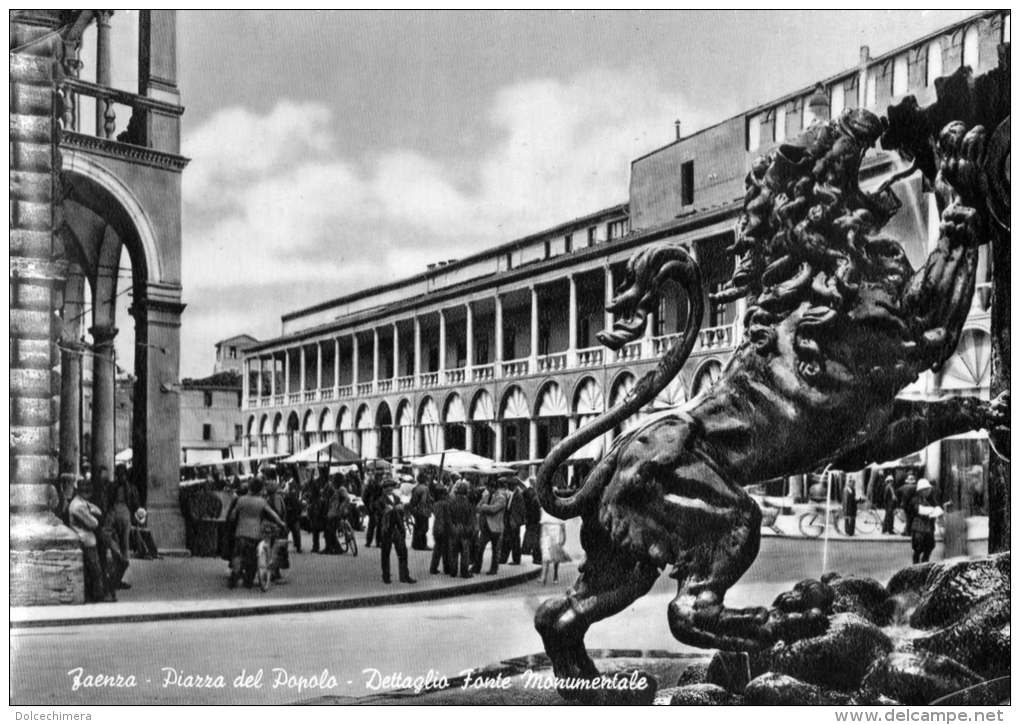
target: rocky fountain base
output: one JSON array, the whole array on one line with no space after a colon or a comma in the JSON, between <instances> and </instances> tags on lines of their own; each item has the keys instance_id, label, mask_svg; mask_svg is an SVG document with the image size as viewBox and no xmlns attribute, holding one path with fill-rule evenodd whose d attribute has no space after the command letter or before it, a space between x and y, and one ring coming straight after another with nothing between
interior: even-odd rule
<instances>
[{"instance_id":1,"label":"rocky fountain base","mask_svg":"<svg viewBox=\"0 0 1020 725\"><path fill-rule=\"evenodd\" d=\"M681 705L734 704L771 705L799 705L814 704L995 705L1008 699L1010 667L1010 553L971 559L957 559L912 566L897 573L885 587L873 579L827 575L822 582L807 580L777 599L774 606L783 609L808 599L830 613L828 631L822 635L788 644L780 642L762 653L717 653L708 665L688 669L675 687L659 691L655 699Z\"/></svg>"}]
</instances>

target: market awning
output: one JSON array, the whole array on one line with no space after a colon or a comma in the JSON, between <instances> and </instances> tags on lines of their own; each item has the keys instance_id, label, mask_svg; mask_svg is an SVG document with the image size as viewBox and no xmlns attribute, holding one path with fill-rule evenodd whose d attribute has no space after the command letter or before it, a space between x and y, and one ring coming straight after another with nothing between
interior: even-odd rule
<instances>
[{"instance_id":1,"label":"market awning","mask_svg":"<svg viewBox=\"0 0 1020 725\"><path fill-rule=\"evenodd\" d=\"M319 443L296 453L284 459L280 463L290 464L299 463L344 464L355 463L361 459L358 454L335 441L328 441Z\"/></svg>"},{"instance_id":2,"label":"market awning","mask_svg":"<svg viewBox=\"0 0 1020 725\"><path fill-rule=\"evenodd\" d=\"M448 449L441 452L437 452L407 459L411 465L419 467L428 466L441 467L445 470L459 471L466 470L477 473L482 472L492 472L495 468L500 467L494 460L472 453L457 449Z\"/></svg>"},{"instance_id":3,"label":"market awning","mask_svg":"<svg viewBox=\"0 0 1020 725\"><path fill-rule=\"evenodd\" d=\"M115 463L121 463L130 464L133 459L133 452L132 448L127 448L116 454L115 459Z\"/></svg>"}]
</instances>

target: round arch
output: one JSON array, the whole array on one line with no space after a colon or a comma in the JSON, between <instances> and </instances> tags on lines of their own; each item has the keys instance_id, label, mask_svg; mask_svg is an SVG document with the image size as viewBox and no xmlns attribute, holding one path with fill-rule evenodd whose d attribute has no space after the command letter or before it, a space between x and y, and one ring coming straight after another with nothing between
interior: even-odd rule
<instances>
[{"instance_id":1,"label":"round arch","mask_svg":"<svg viewBox=\"0 0 1020 725\"><path fill-rule=\"evenodd\" d=\"M292 454L297 450L298 437L300 432L300 421L297 411L291 411L287 418L286 427L286 447L285 452Z\"/></svg>"},{"instance_id":2,"label":"round arch","mask_svg":"<svg viewBox=\"0 0 1020 725\"><path fill-rule=\"evenodd\" d=\"M617 376L613 382L610 395L610 407L614 408L623 402L635 387L636 383L636 377L631 371L624 371ZM623 421L617 430L620 433L628 431L635 427L639 423L643 416L640 411Z\"/></svg>"},{"instance_id":3,"label":"round arch","mask_svg":"<svg viewBox=\"0 0 1020 725\"><path fill-rule=\"evenodd\" d=\"M722 363L717 359L711 358L699 366L693 377L691 396L695 397L707 391L716 381L721 376L722 370Z\"/></svg>"},{"instance_id":4,"label":"round arch","mask_svg":"<svg viewBox=\"0 0 1020 725\"><path fill-rule=\"evenodd\" d=\"M437 452L443 449L442 430L442 424L438 407L432 397L426 396L419 405L417 418L420 434L420 450L425 454Z\"/></svg>"},{"instance_id":5,"label":"round arch","mask_svg":"<svg viewBox=\"0 0 1020 725\"><path fill-rule=\"evenodd\" d=\"M965 390L975 392L986 392L991 386L991 338L985 330L977 325L964 330L955 351L942 367L938 375L939 387L945 390Z\"/></svg>"},{"instance_id":6,"label":"round arch","mask_svg":"<svg viewBox=\"0 0 1020 725\"><path fill-rule=\"evenodd\" d=\"M496 413L492 395L484 388L475 393L471 400L469 411L470 421L468 425L471 434L470 451L492 459L496 459Z\"/></svg>"},{"instance_id":7,"label":"round arch","mask_svg":"<svg viewBox=\"0 0 1020 725\"><path fill-rule=\"evenodd\" d=\"M330 410L324 407L319 416L318 429L320 442L326 442L334 431L330 430L329 423L331 419Z\"/></svg>"},{"instance_id":8,"label":"round arch","mask_svg":"<svg viewBox=\"0 0 1020 725\"><path fill-rule=\"evenodd\" d=\"M368 458L374 458L376 455L376 432L373 418L370 407L366 403L359 406L355 418L355 440L356 446L355 450L363 457Z\"/></svg>"},{"instance_id":9,"label":"round arch","mask_svg":"<svg viewBox=\"0 0 1020 725\"><path fill-rule=\"evenodd\" d=\"M605 411L605 401L603 392L601 387L595 378L591 376L585 376L578 381L573 394L573 413L579 416L588 416L600 414Z\"/></svg>"},{"instance_id":10,"label":"round arch","mask_svg":"<svg viewBox=\"0 0 1020 725\"><path fill-rule=\"evenodd\" d=\"M503 394L500 407L500 419L504 420L509 419L528 419L530 416L530 407L526 397L522 390L516 386L510 386Z\"/></svg>"},{"instance_id":11,"label":"round arch","mask_svg":"<svg viewBox=\"0 0 1020 725\"><path fill-rule=\"evenodd\" d=\"M142 261L143 278L148 282L157 282L164 279L158 242L151 220L138 199L128 186L113 173L88 155L73 149L61 149L63 174L82 176L110 195L122 207L133 227L138 239L144 259L140 260L132 259L133 267Z\"/></svg>"},{"instance_id":12,"label":"round arch","mask_svg":"<svg viewBox=\"0 0 1020 725\"><path fill-rule=\"evenodd\" d=\"M301 433L303 443L302 448L308 447L317 440L318 435L318 418L313 410L310 409L305 412L302 422Z\"/></svg>"},{"instance_id":13,"label":"round arch","mask_svg":"<svg viewBox=\"0 0 1020 725\"><path fill-rule=\"evenodd\" d=\"M390 459L393 455L393 419L389 404L385 401L381 401L377 407L375 415L375 425L376 451L376 457Z\"/></svg>"},{"instance_id":14,"label":"round arch","mask_svg":"<svg viewBox=\"0 0 1020 725\"><path fill-rule=\"evenodd\" d=\"M415 451L414 445L415 439L414 417L410 400L404 398L397 403L396 416L396 425L399 431L397 437L399 445L399 450L394 454L404 457L414 455Z\"/></svg>"},{"instance_id":15,"label":"round arch","mask_svg":"<svg viewBox=\"0 0 1020 725\"><path fill-rule=\"evenodd\" d=\"M352 415L348 406L341 406L337 413L335 428L338 442L348 447L352 447L354 435L354 428Z\"/></svg>"},{"instance_id":16,"label":"round arch","mask_svg":"<svg viewBox=\"0 0 1020 725\"><path fill-rule=\"evenodd\" d=\"M495 409L492 396L487 390L482 389L475 394L472 401L470 409L470 416L472 421L477 422L485 422L495 420Z\"/></svg>"},{"instance_id":17,"label":"round arch","mask_svg":"<svg viewBox=\"0 0 1020 725\"><path fill-rule=\"evenodd\" d=\"M444 448L454 448L462 450L467 449L467 431L468 417L462 397L454 391L446 399L443 412Z\"/></svg>"},{"instance_id":18,"label":"round arch","mask_svg":"<svg viewBox=\"0 0 1020 725\"><path fill-rule=\"evenodd\" d=\"M664 389L659 392L649 406L650 410L654 412L672 409L682 406L687 400L687 396L686 389L682 380L678 374L668 383Z\"/></svg>"},{"instance_id":19,"label":"round arch","mask_svg":"<svg viewBox=\"0 0 1020 725\"><path fill-rule=\"evenodd\" d=\"M570 407L560 385L554 381L548 381L542 385L538 392L534 412L535 417L557 417L570 415Z\"/></svg>"}]
</instances>

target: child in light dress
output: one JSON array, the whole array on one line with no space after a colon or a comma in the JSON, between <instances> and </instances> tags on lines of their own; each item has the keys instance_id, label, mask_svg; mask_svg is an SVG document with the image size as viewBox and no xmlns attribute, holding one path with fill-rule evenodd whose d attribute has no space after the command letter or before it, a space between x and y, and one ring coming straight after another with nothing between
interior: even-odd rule
<instances>
[{"instance_id":1,"label":"child in light dress","mask_svg":"<svg viewBox=\"0 0 1020 725\"><path fill-rule=\"evenodd\" d=\"M552 568L554 584L558 582L558 569L560 563L570 561L571 557L566 553L563 547L566 541L566 535L565 522L550 515L543 510L541 522L541 529L540 544L543 567L542 585L546 584L550 568Z\"/></svg>"}]
</instances>

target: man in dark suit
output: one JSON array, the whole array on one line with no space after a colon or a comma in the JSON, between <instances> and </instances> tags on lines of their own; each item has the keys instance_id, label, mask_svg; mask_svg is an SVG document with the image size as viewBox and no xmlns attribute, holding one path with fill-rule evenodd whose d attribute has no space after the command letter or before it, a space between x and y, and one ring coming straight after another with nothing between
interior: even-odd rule
<instances>
[{"instance_id":1,"label":"man in dark suit","mask_svg":"<svg viewBox=\"0 0 1020 725\"><path fill-rule=\"evenodd\" d=\"M417 582L409 575L403 505L395 491L397 484L392 478L386 478L382 485L382 494L375 502L378 518L379 534L378 534L381 550L382 577L384 583L391 584L390 567L390 556L391 548L396 550L400 582L412 584Z\"/></svg>"},{"instance_id":2,"label":"man in dark suit","mask_svg":"<svg viewBox=\"0 0 1020 725\"><path fill-rule=\"evenodd\" d=\"M450 576L459 576L466 579L473 576L469 571L472 558L472 546L475 535L475 523L476 517L475 506L469 499L469 485L465 482L458 482L454 488L454 494L449 500L447 510L449 549L449 556Z\"/></svg>"},{"instance_id":3,"label":"man in dark suit","mask_svg":"<svg viewBox=\"0 0 1020 725\"><path fill-rule=\"evenodd\" d=\"M364 487L362 498L364 504L369 514L366 535L366 548L372 546L373 542L373 537L381 546L381 531L379 525L377 508L376 504L382 495L382 489L376 476L370 473Z\"/></svg>"},{"instance_id":4,"label":"man in dark suit","mask_svg":"<svg viewBox=\"0 0 1020 725\"><path fill-rule=\"evenodd\" d=\"M433 550L430 565L430 574L438 574L441 561L444 574L451 574L450 555L450 543L449 534L450 530L449 511L450 501L448 497L446 486L436 486L433 490L434 503L432 508L434 516L433 529Z\"/></svg>"},{"instance_id":5,"label":"man in dark suit","mask_svg":"<svg viewBox=\"0 0 1020 725\"><path fill-rule=\"evenodd\" d=\"M412 548L416 550L429 550L427 542L427 533L431 514L432 498L427 479L424 474L419 474L417 485L413 488L409 505L414 521L414 531L412 535Z\"/></svg>"},{"instance_id":6,"label":"man in dark suit","mask_svg":"<svg viewBox=\"0 0 1020 725\"><path fill-rule=\"evenodd\" d=\"M525 489L521 481L513 477L509 482L508 500L504 514L504 524L502 548L500 559L500 563L507 563L512 556L512 565L521 565L521 530L526 520L526 505L524 493Z\"/></svg>"}]
</instances>

